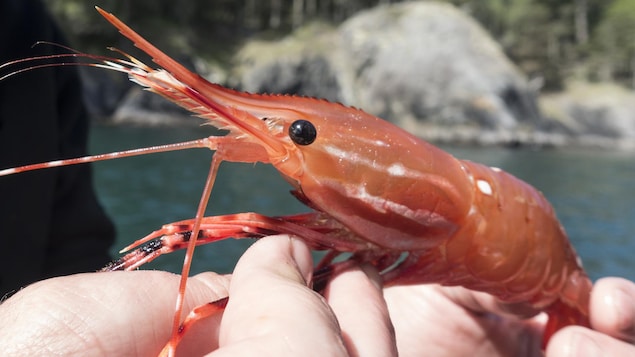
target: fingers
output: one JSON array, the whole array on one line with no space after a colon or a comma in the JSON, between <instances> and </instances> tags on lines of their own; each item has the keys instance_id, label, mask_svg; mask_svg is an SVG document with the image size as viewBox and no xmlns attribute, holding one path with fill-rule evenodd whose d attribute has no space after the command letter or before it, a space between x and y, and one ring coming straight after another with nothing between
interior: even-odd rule
<instances>
[{"instance_id":1,"label":"fingers","mask_svg":"<svg viewBox=\"0 0 635 357\"><path fill-rule=\"evenodd\" d=\"M558 331L552 338L547 347L546 353L546 357L582 357L591 356L596 357L631 356L635 356L635 346L596 331L576 326L571 326Z\"/></svg>"},{"instance_id":2,"label":"fingers","mask_svg":"<svg viewBox=\"0 0 635 357\"><path fill-rule=\"evenodd\" d=\"M0 305L0 335L12 337L3 346L3 355L11 355L13 347L16 355L76 355L109 356L116 355L145 356L158 354L169 337L179 277L173 274L155 271L135 271L133 272L91 273L50 279L27 287ZM228 278L213 273L190 279L184 309L191 309L196 306L227 295ZM210 350L214 346L210 340L210 346L195 345Z\"/></svg>"},{"instance_id":3,"label":"fingers","mask_svg":"<svg viewBox=\"0 0 635 357\"><path fill-rule=\"evenodd\" d=\"M286 236L276 236L260 239L240 259L233 274L230 289L230 300L224 313L220 334L220 349L214 352L211 356L233 356L265 354L275 356L317 355L346 356L347 352L341 337L339 326L335 317L323 298L318 294L307 288L313 268L309 250L304 243Z\"/></svg>"},{"instance_id":4,"label":"fingers","mask_svg":"<svg viewBox=\"0 0 635 357\"><path fill-rule=\"evenodd\" d=\"M344 341L349 352L350 356L396 356L397 352L394 331L383 295L381 278L375 269L369 266L365 266L362 268L358 267L339 274L329 284L325 292L325 297L337 317L341 327Z\"/></svg>"},{"instance_id":5,"label":"fingers","mask_svg":"<svg viewBox=\"0 0 635 357\"><path fill-rule=\"evenodd\" d=\"M235 356L267 353L275 356L312 354L316 355L343 356L361 354L391 355L395 352L394 339L386 308L382 298L378 275L371 269L368 274L357 268L336 278L328 290L335 309L342 317L343 333L334 314L325 299L307 287L313 271L311 255L305 244L285 236L262 238L239 261L231 281L231 297L225 312L200 321L186 334L176 353L184 355L199 355L217 349L213 354ZM3 338L3 355L80 355L103 356L117 355L138 356L156 355L168 340L172 321L179 276L157 270L84 274L47 280L28 287L0 305L0 334ZM206 273L190 278L184 306L185 313L200 305L228 296L229 277Z\"/></svg>"},{"instance_id":6,"label":"fingers","mask_svg":"<svg viewBox=\"0 0 635 357\"><path fill-rule=\"evenodd\" d=\"M592 292L590 306L591 325L595 331L579 327L568 327L556 333L547 347L546 356L630 356L635 355L635 347L633 343L635 339L635 283L621 278L604 278L597 281Z\"/></svg>"},{"instance_id":7,"label":"fingers","mask_svg":"<svg viewBox=\"0 0 635 357\"><path fill-rule=\"evenodd\" d=\"M540 322L535 319L523 320L513 317L508 318L495 313L502 311L500 307L491 296L457 287L444 287L433 284L428 285L396 286L387 288L384 293L397 336L397 344L400 356L419 356L423 355L444 356L460 356L464 355L477 356L540 356L540 337L539 328Z\"/></svg>"},{"instance_id":8,"label":"fingers","mask_svg":"<svg viewBox=\"0 0 635 357\"><path fill-rule=\"evenodd\" d=\"M534 316L540 311L532 308L527 303L518 303L514 304L501 302L500 300L489 294L483 292L479 292L460 287L446 287L439 290L450 299L459 305L477 313L492 313L511 317L526 318Z\"/></svg>"},{"instance_id":9,"label":"fingers","mask_svg":"<svg viewBox=\"0 0 635 357\"><path fill-rule=\"evenodd\" d=\"M614 337L630 343L635 342L635 284L627 280L620 278L605 278L597 281L593 289L591 299L591 323L594 329Z\"/></svg>"}]
</instances>

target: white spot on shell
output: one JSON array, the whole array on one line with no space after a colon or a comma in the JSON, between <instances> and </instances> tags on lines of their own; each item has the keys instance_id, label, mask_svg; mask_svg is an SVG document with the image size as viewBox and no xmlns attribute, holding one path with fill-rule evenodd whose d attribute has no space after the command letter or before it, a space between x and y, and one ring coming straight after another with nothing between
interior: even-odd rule
<instances>
[{"instance_id":1,"label":"white spot on shell","mask_svg":"<svg viewBox=\"0 0 635 357\"><path fill-rule=\"evenodd\" d=\"M576 261L578 265L578 266L582 268L583 267L583 263L580 257L578 256L576 256Z\"/></svg>"},{"instance_id":2,"label":"white spot on shell","mask_svg":"<svg viewBox=\"0 0 635 357\"><path fill-rule=\"evenodd\" d=\"M394 164L393 164L389 167L388 168L388 173L393 176L404 176L406 172L404 166L398 163Z\"/></svg>"},{"instance_id":3,"label":"white spot on shell","mask_svg":"<svg viewBox=\"0 0 635 357\"><path fill-rule=\"evenodd\" d=\"M478 188L483 194L487 195L491 195L493 191L491 186L487 181L483 180L477 180L477 184L476 182Z\"/></svg>"},{"instance_id":4,"label":"white spot on shell","mask_svg":"<svg viewBox=\"0 0 635 357\"><path fill-rule=\"evenodd\" d=\"M491 170L495 172L501 172L502 170L500 168L496 167L491 167Z\"/></svg>"}]
</instances>

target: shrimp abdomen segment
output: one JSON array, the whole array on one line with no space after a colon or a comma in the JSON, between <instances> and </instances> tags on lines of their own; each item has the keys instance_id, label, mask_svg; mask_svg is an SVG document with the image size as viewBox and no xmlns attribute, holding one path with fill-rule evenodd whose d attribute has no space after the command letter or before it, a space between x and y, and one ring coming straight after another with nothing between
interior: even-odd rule
<instances>
[{"instance_id":1,"label":"shrimp abdomen segment","mask_svg":"<svg viewBox=\"0 0 635 357\"><path fill-rule=\"evenodd\" d=\"M553 209L540 192L521 180L500 170L471 162L463 161L465 171L473 188L473 201L469 212L460 225L460 229L443 244L431 249L410 252L410 256L399 267L385 276L389 285L427 282L448 285L460 285L470 289L487 292L506 302L526 302L535 309L547 311L551 318L545 335L545 342L551 333L564 326L572 324L588 325L588 305L592 284L583 269L577 256L555 214Z\"/></svg>"},{"instance_id":2,"label":"shrimp abdomen segment","mask_svg":"<svg viewBox=\"0 0 635 357\"><path fill-rule=\"evenodd\" d=\"M556 218L554 210L541 193L523 181L503 171L471 162L464 162L467 171L475 190L473 206L462 229L448 241L447 248L449 259L462 260L466 270L479 281L478 285L492 283L492 287L487 291L506 301L528 301L533 305L540 308L550 304L567 286L569 278L578 274L584 274L574 249L569 242L566 233ZM455 250L465 253L461 256L452 254Z\"/></svg>"}]
</instances>

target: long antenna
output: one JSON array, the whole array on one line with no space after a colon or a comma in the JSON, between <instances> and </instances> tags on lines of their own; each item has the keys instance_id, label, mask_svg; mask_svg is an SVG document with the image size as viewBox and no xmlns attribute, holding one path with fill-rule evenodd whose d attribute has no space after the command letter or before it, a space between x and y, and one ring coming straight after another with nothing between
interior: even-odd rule
<instances>
[{"instance_id":1,"label":"long antenna","mask_svg":"<svg viewBox=\"0 0 635 357\"><path fill-rule=\"evenodd\" d=\"M9 168L0 170L0 176L5 176L13 174L41 169L79 164L108 160L127 157L136 156L152 153L168 152L194 148L211 148L210 142L209 138L204 138L191 141L141 148L103 154L93 155L76 158L57 160L43 163L31 164L13 168Z\"/></svg>"}]
</instances>

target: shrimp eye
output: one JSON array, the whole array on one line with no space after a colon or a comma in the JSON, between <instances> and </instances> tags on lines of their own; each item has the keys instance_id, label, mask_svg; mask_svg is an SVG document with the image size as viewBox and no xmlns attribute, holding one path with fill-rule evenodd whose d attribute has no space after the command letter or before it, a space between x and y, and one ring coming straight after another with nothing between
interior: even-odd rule
<instances>
[{"instance_id":1,"label":"shrimp eye","mask_svg":"<svg viewBox=\"0 0 635 357\"><path fill-rule=\"evenodd\" d=\"M289 135L293 142L299 145L308 145L312 143L316 139L317 133L315 126L309 121L300 119L302 120L297 120L292 123L289 128Z\"/></svg>"}]
</instances>

